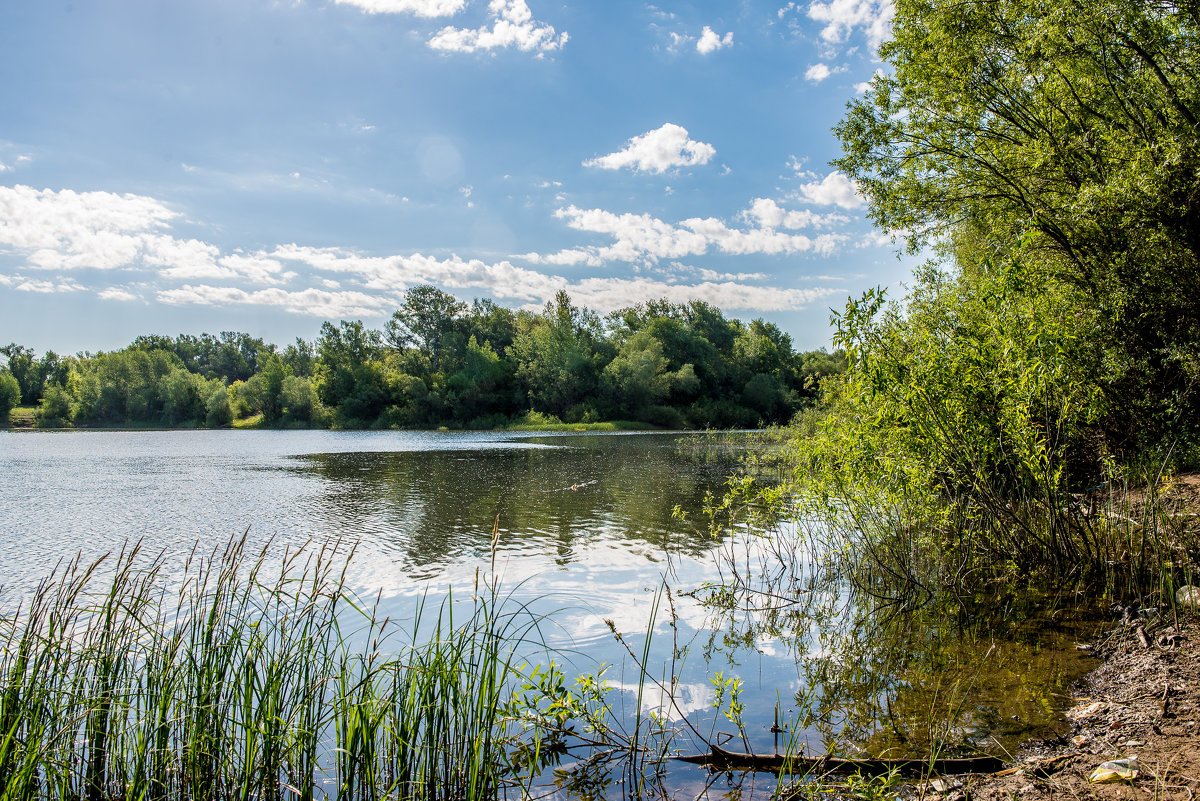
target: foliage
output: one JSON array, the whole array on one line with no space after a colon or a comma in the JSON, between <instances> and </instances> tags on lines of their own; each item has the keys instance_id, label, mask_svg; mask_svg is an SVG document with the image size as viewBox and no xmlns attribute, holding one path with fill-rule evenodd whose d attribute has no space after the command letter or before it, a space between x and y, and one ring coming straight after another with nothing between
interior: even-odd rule
<instances>
[{"instance_id":1,"label":"foliage","mask_svg":"<svg viewBox=\"0 0 1200 801\"><path fill-rule=\"evenodd\" d=\"M412 428L446 426L488 428L519 425L528 412L577 426L619 420L625 425L667 427L747 427L784 422L817 399L823 378L845 369L842 354L794 353L790 338L769 322L727 320L717 308L698 302L682 305L656 300L601 317L560 293L540 314L512 311L485 299L467 304L432 286L416 286L380 332L359 321L325 322L313 342L300 339L283 349L243 333L139 337L125 350L61 358L52 352L37 360L32 350L15 344L0 349L25 379L20 392L48 398L53 407L40 414L40 425L244 426L246 418L268 427Z\"/></svg>"},{"instance_id":2,"label":"foliage","mask_svg":"<svg viewBox=\"0 0 1200 801\"><path fill-rule=\"evenodd\" d=\"M1200 375L1200 325L1193 302L1200 288L1200 24L1193 6L1155 0L1112 0L1084 4L1030 0L1001 3L950 3L939 0L900 0L890 41L880 49L892 72L876 78L868 95L853 102L838 130L846 153L837 163L871 200L871 215L884 229L908 232L913 249L932 240L967 270L985 258L1016 258L1033 268L1028 277L1035 291L1064 284L1076 292L1077 308L1095 311L1091 324L1099 359L1093 379L1107 397L1106 415L1098 423L1109 450L1127 460L1164 439L1193 436L1200 418L1196 385Z\"/></svg>"},{"instance_id":3,"label":"foliage","mask_svg":"<svg viewBox=\"0 0 1200 801\"><path fill-rule=\"evenodd\" d=\"M15 377L7 369L0 369L0 422L7 426L12 408L19 404L21 397L20 385Z\"/></svg>"},{"instance_id":4,"label":"foliage","mask_svg":"<svg viewBox=\"0 0 1200 801\"><path fill-rule=\"evenodd\" d=\"M869 199L871 216L883 229L905 235L913 252L930 247L937 258L917 271L911 291L901 303L887 304L881 290L870 291L834 318L848 364L844 376L828 384L823 419L807 418L793 445L796 478L792 490L802 513L819 514L865 585L887 580L966 593L980 568L1012 578L1037 574L1103 577L1118 554L1117 518L1096 515L1096 490L1138 475L1158 476L1185 463L1200 438L1200 322L1194 299L1200 292L1200 126L1200 18L1190 6L1146 0L1084 4L1037 0L991 3L898 0L892 38L879 51L888 64L838 126L845 154L835 162ZM765 336L742 346L743 359L770 359ZM761 381L753 395L765 404L770 394Z\"/></svg>"},{"instance_id":5,"label":"foliage","mask_svg":"<svg viewBox=\"0 0 1200 801\"><path fill-rule=\"evenodd\" d=\"M326 793L335 798L487 799L513 780L506 711L509 685L519 678L511 661L511 651L537 623L493 592L477 596L467 619L455 620L448 604L430 623L425 641L419 613L408 639L341 584L346 556L333 549L293 552L276 568L244 552L244 542L232 542L208 558L195 557L182 576L169 581L167 565L130 547L110 564L73 562L51 576L13 613L0 619L0 784L5 798L311 798Z\"/></svg>"}]
</instances>

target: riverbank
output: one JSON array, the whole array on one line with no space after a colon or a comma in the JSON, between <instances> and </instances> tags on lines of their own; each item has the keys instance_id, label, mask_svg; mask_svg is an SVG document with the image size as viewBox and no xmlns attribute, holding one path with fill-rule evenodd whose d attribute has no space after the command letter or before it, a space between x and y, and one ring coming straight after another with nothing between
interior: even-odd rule
<instances>
[{"instance_id":1,"label":"riverbank","mask_svg":"<svg viewBox=\"0 0 1200 801\"><path fill-rule=\"evenodd\" d=\"M1099 664L1079 687L1067 714L1072 729L1058 741L1029 744L1017 759L1021 769L984 777L973 777L925 786L923 798L944 801L978 801L1066 799L1194 799L1200 790L1200 622L1193 618L1177 622L1172 618L1130 619L1091 644L1079 646L1086 658L1096 658ZM1102 762L1138 757L1138 775L1130 781L1094 784L1088 778Z\"/></svg>"},{"instance_id":2,"label":"riverbank","mask_svg":"<svg viewBox=\"0 0 1200 801\"><path fill-rule=\"evenodd\" d=\"M593 422L564 423L553 420L529 422L527 417L518 418L512 423L488 429L474 429L444 426L431 428L381 429L365 428L361 429L318 426L270 425L265 423L262 414L237 419L227 426L210 427L194 424L185 424L170 426L146 423L142 424L121 423L108 425L96 424L77 425L67 424L44 426L39 425L35 416L36 407L27 406L13 408L8 424L9 430L37 430L136 431L204 430L357 430L452 431L541 432L605 432L628 431L665 431L674 430L643 422L624 420Z\"/></svg>"}]
</instances>

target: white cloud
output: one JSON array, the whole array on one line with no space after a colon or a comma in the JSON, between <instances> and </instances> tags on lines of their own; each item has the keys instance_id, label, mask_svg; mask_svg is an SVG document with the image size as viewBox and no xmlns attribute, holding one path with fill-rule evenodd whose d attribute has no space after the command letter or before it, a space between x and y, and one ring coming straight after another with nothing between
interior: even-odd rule
<instances>
[{"instance_id":1,"label":"white cloud","mask_svg":"<svg viewBox=\"0 0 1200 801\"><path fill-rule=\"evenodd\" d=\"M818 83L829 77L832 72L828 65L821 63L817 63L810 66L806 71L805 76L806 80L816 83Z\"/></svg>"},{"instance_id":2,"label":"white cloud","mask_svg":"<svg viewBox=\"0 0 1200 801\"><path fill-rule=\"evenodd\" d=\"M862 237L855 247L862 248L889 247L903 247L909 234L907 229L898 229L893 231L884 231L874 230Z\"/></svg>"},{"instance_id":3,"label":"white cloud","mask_svg":"<svg viewBox=\"0 0 1200 801\"><path fill-rule=\"evenodd\" d=\"M114 287L109 287L97 293L99 298L107 300L114 300L123 302L127 302L137 300L139 296L122 288Z\"/></svg>"},{"instance_id":4,"label":"white cloud","mask_svg":"<svg viewBox=\"0 0 1200 801\"><path fill-rule=\"evenodd\" d=\"M672 284L644 279L590 278L568 287L571 297L580 304L604 313L651 299L663 298L676 303L685 303L692 300L701 300L723 309L766 311L787 311L801 309L819 300L845 290L832 288L813 288L799 289L749 285L731 282L704 282L693 285Z\"/></svg>"},{"instance_id":5,"label":"white cloud","mask_svg":"<svg viewBox=\"0 0 1200 801\"><path fill-rule=\"evenodd\" d=\"M584 166L615 170L628 166L635 171L662 173L675 167L707 164L716 153L716 149L710 144L689 139L688 130L676 124L666 123L661 127L630 139L625 148L619 151L582 162Z\"/></svg>"},{"instance_id":6,"label":"white cloud","mask_svg":"<svg viewBox=\"0 0 1200 801\"><path fill-rule=\"evenodd\" d=\"M10 285L18 291L24 291L42 294L82 291L86 288L74 280L60 278L56 281L26 278L19 276L14 276L15 280Z\"/></svg>"},{"instance_id":7,"label":"white cloud","mask_svg":"<svg viewBox=\"0 0 1200 801\"><path fill-rule=\"evenodd\" d=\"M231 303L281 306L299 313L330 317L371 314L370 302L383 310L394 307L403 290L415 284L432 283L452 290L481 289L495 297L521 301L531 308L538 308L563 289L579 302L603 313L653 298L666 297L674 301L704 300L725 308L769 311L797 309L842 290L829 288L793 289L743 284L741 280L761 280L761 274L732 275L701 271L702 283L688 285L641 278L586 278L573 282L561 276L544 274L503 261L489 264L476 259L465 260L458 257L440 259L420 254L375 257L341 249L288 245L277 248L271 255L279 260L300 262L318 270L347 276L361 283L363 289L385 292L379 297L356 292L329 293L311 290L298 294L271 289L252 292L216 287L188 286L159 296L172 303Z\"/></svg>"},{"instance_id":8,"label":"white cloud","mask_svg":"<svg viewBox=\"0 0 1200 801\"><path fill-rule=\"evenodd\" d=\"M13 167L2 162L0 162L0 173L12 171Z\"/></svg>"},{"instance_id":9,"label":"white cloud","mask_svg":"<svg viewBox=\"0 0 1200 801\"><path fill-rule=\"evenodd\" d=\"M685 47L689 45L694 39L690 36L676 32L669 32L671 42L668 46L668 50L672 53L677 53Z\"/></svg>"},{"instance_id":10,"label":"white cloud","mask_svg":"<svg viewBox=\"0 0 1200 801\"><path fill-rule=\"evenodd\" d=\"M611 236L615 241L609 246L573 248L546 255L530 253L522 257L534 263L569 265L585 263L591 266L600 266L611 261L653 264L662 259L675 259L704 254L713 250L732 255L768 254L775 255L808 252L829 255L845 242L845 235L829 233L812 238L804 235L782 233L766 226L744 229L731 228L726 222L715 218L689 218L675 225L645 214L618 214L600 209L581 209L572 205L558 210L555 214L574 229ZM800 226L805 222L819 220L816 214L807 221L803 215L789 218L785 213L780 220Z\"/></svg>"},{"instance_id":11,"label":"white cloud","mask_svg":"<svg viewBox=\"0 0 1200 801\"><path fill-rule=\"evenodd\" d=\"M883 69L876 69L872 77L870 80L854 84L854 90L856 94L866 94L871 88L871 80L884 75Z\"/></svg>"},{"instance_id":12,"label":"white cloud","mask_svg":"<svg viewBox=\"0 0 1200 801\"><path fill-rule=\"evenodd\" d=\"M800 308L836 290L827 288L795 289L757 285L767 277L760 273L729 273L703 268L664 270L670 280L611 277L567 278L503 260L496 262L421 254L373 256L342 248L315 248L291 243L263 250L226 252L202 239L174 236L169 225L180 215L152 197L95 192L55 191L0 187L0 247L25 258L32 268L62 270L94 268L151 274L146 284L90 288L100 299L124 302L152 298L169 305L258 306L329 319L379 316L396 307L406 289L418 284L433 284L449 290L472 290L538 308L564 289L588 306L604 312L660 296L681 302L698 298L731 309L779 310ZM573 229L612 237L607 246L581 246L546 255L531 253L522 258L532 263L569 266L604 264L614 259L654 266L658 261L713 252L732 254L830 253L847 239L833 232L812 237L788 233L784 229L829 226L843 218L783 208L773 200L757 199L742 216L750 227L733 226L717 218L691 218L672 224L646 214L616 214L599 209L562 208L555 214ZM77 292L88 288L72 277L35 278L0 274L0 287L27 292Z\"/></svg>"},{"instance_id":13,"label":"white cloud","mask_svg":"<svg viewBox=\"0 0 1200 801\"><path fill-rule=\"evenodd\" d=\"M866 205L864 198L858 193L856 185L839 170L826 175L823 179L802 184L798 190L798 197L807 202L819 205L836 205L841 208L849 210L857 209Z\"/></svg>"},{"instance_id":14,"label":"white cloud","mask_svg":"<svg viewBox=\"0 0 1200 801\"><path fill-rule=\"evenodd\" d=\"M466 0L334 0L339 4L354 6L370 14L391 13L410 13L420 17L428 18L453 15L461 11L466 6Z\"/></svg>"},{"instance_id":15,"label":"white cloud","mask_svg":"<svg viewBox=\"0 0 1200 801\"><path fill-rule=\"evenodd\" d=\"M27 186L18 185L13 187L0 187L0 243L28 253L28 266L50 270L65 270L83 268L112 269L124 266L135 260L142 250L144 237L167 226L178 214L152 198L129 194L121 195L105 192L87 192L36 190Z\"/></svg>"},{"instance_id":16,"label":"white cloud","mask_svg":"<svg viewBox=\"0 0 1200 801\"><path fill-rule=\"evenodd\" d=\"M732 32L728 32L722 37L715 32L710 26L704 26L702 33L697 43L697 51L703 55L705 55L733 44L733 36Z\"/></svg>"},{"instance_id":17,"label":"white cloud","mask_svg":"<svg viewBox=\"0 0 1200 801\"><path fill-rule=\"evenodd\" d=\"M833 227L834 225L848 224L849 218L838 213L820 214L807 209L799 210L785 210L775 200L766 198L756 198L749 209L743 213L743 217L749 221L756 222L759 227L770 229L780 228L793 229Z\"/></svg>"},{"instance_id":18,"label":"white cloud","mask_svg":"<svg viewBox=\"0 0 1200 801\"><path fill-rule=\"evenodd\" d=\"M327 318L361 317L379 314L398 305L400 301L394 297L384 297L358 292L330 292L312 288L291 292L277 288L248 291L239 288L204 285L185 285L177 289L164 290L157 292L157 300L170 305L252 305L282 308L289 312Z\"/></svg>"},{"instance_id":19,"label":"white cloud","mask_svg":"<svg viewBox=\"0 0 1200 801\"><path fill-rule=\"evenodd\" d=\"M825 43L839 44L845 41L855 29L862 31L872 49L876 49L889 34L891 23L895 13L894 0L830 0L826 2L815 1L808 7L808 17L825 25L820 34Z\"/></svg>"},{"instance_id":20,"label":"white cloud","mask_svg":"<svg viewBox=\"0 0 1200 801\"><path fill-rule=\"evenodd\" d=\"M447 26L432 37L428 43L431 48L447 52L462 52L469 53L507 47L515 47L522 51L537 51L539 55L559 49L568 41L569 35L565 32L557 34L553 26L533 20L531 12L525 0L491 0L488 9L494 21L491 28L464 29Z\"/></svg>"},{"instance_id":21,"label":"white cloud","mask_svg":"<svg viewBox=\"0 0 1200 801\"><path fill-rule=\"evenodd\" d=\"M212 278L243 280L260 284L279 284L294 276L283 271L280 265L258 255L238 253L222 256L217 246L194 239L178 239L167 232L170 223L180 215L153 198L129 194L41 190L22 185L0 188L0 243L26 253L28 267L51 271L151 267L165 278L181 280Z\"/></svg>"}]
</instances>

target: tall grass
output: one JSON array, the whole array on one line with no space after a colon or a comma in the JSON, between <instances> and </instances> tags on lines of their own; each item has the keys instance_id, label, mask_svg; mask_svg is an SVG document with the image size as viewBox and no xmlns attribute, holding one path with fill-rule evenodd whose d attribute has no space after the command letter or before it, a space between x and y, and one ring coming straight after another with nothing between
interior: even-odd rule
<instances>
[{"instance_id":1,"label":"tall grass","mask_svg":"<svg viewBox=\"0 0 1200 801\"><path fill-rule=\"evenodd\" d=\"M479 592L460 621L448 602L429 620L397 626L348 592L344 573L350 556L336 547L291 552L270 562L265 551L249 555L242 538L209 555L193 554L177 573L136 547L91 564L77 560L64 565L0 619L0 798L155 801L173 799L471 799L496 797L509 779L502 708L514 671L510 655L537 623L527 614L509 609L494 591Z\"/></svg>"}]
</instances>

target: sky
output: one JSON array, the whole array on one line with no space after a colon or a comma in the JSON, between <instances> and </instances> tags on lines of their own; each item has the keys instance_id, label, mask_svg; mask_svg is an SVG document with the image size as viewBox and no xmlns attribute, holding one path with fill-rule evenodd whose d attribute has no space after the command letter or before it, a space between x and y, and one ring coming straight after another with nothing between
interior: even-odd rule
<instances>
[{"instance_id":1,"label":"sky","mask_svg":"<svg viewBox=\"0 0 1200 801\"><path fill-rule=\"evenodd\" d=\"M840 154L833 127L881 65L876 48L888 35L892 0L736 0L653 4L614 0L5 0L0 45L0 340L63 353L118 349L138 335L244 331L280 345L317 336L323 320L358 319L379 328L414 285L432 284L466 301L485 297L512 308L540 309L561 290L599 314L653 299L704 300L741 319L763 318L782 327L801 351L830 345L830 312L876 284L895 288L912 270L898 243L872 227L855 185L828 163Z\"/></svg>"}]
</instances>

